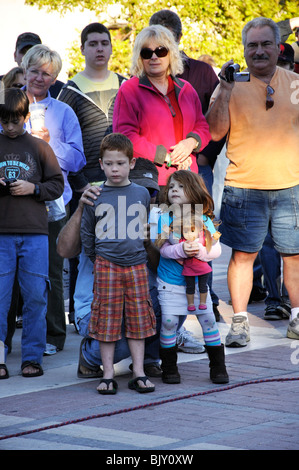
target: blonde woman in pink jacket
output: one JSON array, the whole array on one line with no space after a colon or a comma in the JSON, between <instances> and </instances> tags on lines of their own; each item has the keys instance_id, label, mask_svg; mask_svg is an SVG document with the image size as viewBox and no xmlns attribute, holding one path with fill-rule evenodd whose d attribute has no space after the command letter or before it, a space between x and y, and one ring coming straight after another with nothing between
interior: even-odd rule
<instances>
[{"instance_id":1,"label":"blonde woman in pink jacket","mask_svg":"<svg viewBox=\"0 0 299 470\"><path fill-rule=\"evenodd\" d=\"M184 80L175 77L183 71L183 62L173 35L168 29L160 25L155 25L144 28L138 35L134 45L131 68L132 78L121 85L115 103L113 118L113 131L125 134L133 142L134 152L134 157L148 158L158 166L159 176L159 186L165 186L168 176L178 169L189 169L197 173L196 154L206 146L211 138L208 125L203 115L200 101L197 94L191 85Z\"/></svg>"}]
</instances>

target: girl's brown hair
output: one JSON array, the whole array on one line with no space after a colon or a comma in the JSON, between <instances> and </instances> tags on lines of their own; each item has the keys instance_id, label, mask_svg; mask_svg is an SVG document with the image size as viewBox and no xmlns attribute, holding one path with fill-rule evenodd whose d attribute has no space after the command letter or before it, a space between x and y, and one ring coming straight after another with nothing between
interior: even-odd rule
<instances>
[{"instance_id":1,"label":"girl's brown hair","mask_svg":"<svg viewBox=\"0 0 299 470\"><path fill-rule=\"evenodd\" d=\"M170 184L172 179L176 180L183 185L185 194L188 199L193 210L196 204L202 204L203 208L203 215L208 216L212 221L214 218L214 203L212 198L209 193L202 177L198 174L188 170L178 170L171 175L168 179L167 183L164 190L164 198L161 202L170 205L168 198L168 193Z\"/></svg>"},{"instance_id":2,"label":"girl's brown hair","mask_svg":"<svg viewBox=\"0 0 299 470\"><path fill-rule=\"evenodd\" d=\"M168 179L161 198L160 203L164 205L163 209L166 213L168 208L171 210L171 204L168 198L168 193L172 178L183 185L185 195L188 200L188 204L190 205L191 215L195 215L196 205L202 205L202 214L208 216L212 221L215 217L214 212L214 203L212 198L208 191L203 179L200 175L188 170L179 170L171 174ZM155 244L160 248L166 240L165 236L159 233ZM169 228L171 232L173 230L172 223Z\"/></svg>"}]
</instances>

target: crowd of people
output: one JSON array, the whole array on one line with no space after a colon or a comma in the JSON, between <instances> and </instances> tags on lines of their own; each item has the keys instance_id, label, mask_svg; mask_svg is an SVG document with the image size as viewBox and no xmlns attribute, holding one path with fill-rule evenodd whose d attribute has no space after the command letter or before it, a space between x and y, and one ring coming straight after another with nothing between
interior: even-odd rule
<instances>
[{"instance_id":1,"label":"crowd of people","mask_svg":"<svg viewBox=\"0 0 299 470\"><path fill-rule=\"evenodd\" d=\"M81 51L85 59L85 68L65 84L57 80L62 66L60 55L44 44L36 33L22 33L17 39L14 57L18 66L3 76L0 105L0 356L0 380L9 378L7 361L17 320L22 328L21 370L24 378L43 375L42 360L44 355L54 355L64 348L66 337L63 276L64 259L69 260L69 318L81 337L77 377L82 378L100 378L97 390L100 394L116 394L119 387L114 375L114 364L131 356L129 389L142 393L154 392L156 386L150 378L161 378L165 384L178 384L181 380L177 360L177 351L209 354L210 381L219 385L230 382L225 362L225 347L245 347L250 340L247 306L260 279L255 273L262 273L266 307L264 318L269 320L288 319L287 338L299 340L299 242L298 233L299 169L295 149L299 147L298 50L299 17L275 23L272 19L261 17L249 21L241 31L247 74L238 74L231 59L222 66L218 75L208 63L190 58L178 48L182 35L182 24L178 15L170 10L160 10L152 16L148 25L137 35L132 52L130 78L108 70L112 47L110 31L101 23L90 23L81 32ZM223 342L217 324L220 320L219 299L213 289L212 261L221 255L221 242L232 248L227 277L233 312L232 325ZM224 178L220 223L215 218L212 189L214 164L225 147L228 164ZM195 315L202 329L204 344L199 343L184 326L188 314ZM294 30L297 41L291 45L285 42Z\"/></svg>"}]
</instances>

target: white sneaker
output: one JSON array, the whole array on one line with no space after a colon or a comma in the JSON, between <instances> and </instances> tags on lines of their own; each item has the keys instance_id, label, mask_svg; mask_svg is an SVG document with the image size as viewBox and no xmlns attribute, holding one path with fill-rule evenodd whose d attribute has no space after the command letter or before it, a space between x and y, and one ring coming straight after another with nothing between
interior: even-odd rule
<instances>
[{"instance_id":1,"label":"white sneaker","mask_svg":"<svg viewBox=\"0 0 299 470\"><path fill-rule=\"evenodd\" d=\"M232 321L231 327L226 337L226 341L225 346L230 347L242 347L246 346L250 339L249 323L246 317L242 315L234 315Z\"/></svg>"},{"instance_id":2,"label":"white sneaker","mask_svg":"<svg viewBox=\"0 0 299 470\"><path fill-rule=\"evenodd\" d=\"M191 332L187 331L185 328L178 332L177 333L177 339L178 351L180 351L186 353L198 354L206 352L205 351L205 346L200 343L193 337Z\"/></svg>"},{"instance_id":3,"label":"white sneaker","mask_svg":"<svg viewBox=\"0 0 299 470\"><path fill-rule=\"evenodd\" d=\"M299 314L297 314L297 317L290 321L287 331L287 337L291 339L294 339L299 340Z\"/></svg>"}]
</instances>

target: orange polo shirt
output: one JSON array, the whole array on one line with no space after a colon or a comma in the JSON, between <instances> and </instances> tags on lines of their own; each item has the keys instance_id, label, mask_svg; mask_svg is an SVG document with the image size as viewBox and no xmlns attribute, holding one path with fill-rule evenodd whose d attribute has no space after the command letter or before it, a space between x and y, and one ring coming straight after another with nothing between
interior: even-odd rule
<instances>
[{"instance_id":1,"label":"orange polo shirt","mask_svg":"<svg viewBox=\"0 0 299 470\"><path fill-rule=\"evenodd\" d=\"M271 109L266 110L266 92L267 84L251 75L250 82L242 83L235 83L229 103L230 127L228 138L226 155L230 162L227 169L225 180L225 185L244 188L271 190L288 188L299 184L299 75L278 67L269 85L275 90L273 95L274 105ZM211 103L217 95L217 88L211 99Z\"/></svg>"}]
</instances>

